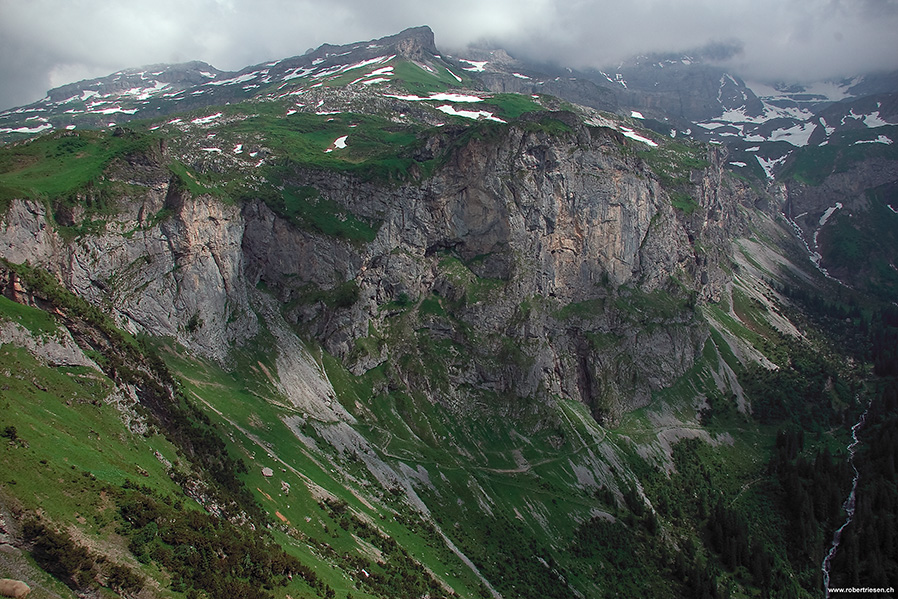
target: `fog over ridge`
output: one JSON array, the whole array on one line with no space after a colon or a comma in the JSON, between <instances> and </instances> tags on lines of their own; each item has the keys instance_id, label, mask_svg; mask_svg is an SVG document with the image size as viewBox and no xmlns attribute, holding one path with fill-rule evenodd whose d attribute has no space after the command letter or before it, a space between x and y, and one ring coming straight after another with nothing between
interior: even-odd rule
<instances>
[{"instance_id":1,"label":"fog over ridge","mask_svg":"<svg viewBox=\"0 0 898 599\"><path fill-rule=\"evenodd\" d=\"M627 2L604 0L496 0L490 1L458 0L452 3L424 3L407 0L374 3L357 0L198 0L187 2L171 0L141 1L133 0L0 0L0 109L37 101L52 87L141 65L202 60L222 70L238 70L245 66L301 54L324 43L343 44L386 36L423 23L434 29L437 46L449 53L473 44L504 48L514 56L578 68L611 66L635 54L690 51L715 45L740 50L720 60L742 77L765 81L806 81L898 69L898 0L732 0L725 3L708 0L631 0Z\"/></svg>"}]
</instances>

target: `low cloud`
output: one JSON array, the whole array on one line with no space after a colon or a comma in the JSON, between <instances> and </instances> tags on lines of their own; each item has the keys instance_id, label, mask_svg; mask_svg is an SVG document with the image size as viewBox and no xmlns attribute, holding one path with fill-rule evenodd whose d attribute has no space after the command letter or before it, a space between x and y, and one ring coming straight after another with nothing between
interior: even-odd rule
<instances>
[{"instance_id":1,"label":"low cloud","mask_svg":"<svg viewBox=\"0 0 898 599\"><path fill-rule=\"evenodd\" d=\"M718 59L747 78L766 80L802 80L847 76L863 72L898 69L898 0L804 0L795 3L778 0L678 0L631 0L626 3L607 0L457 0L451 3L426 3L408 0L375 3L361 0L160 0L141 2L133 0L0 0L0 109L41 99L49 88L80 79L105 75L120 69L156 63L203 60L221 69L236 70L248 65L299 54L323 43L342 44L390 35L408 27L425 24L434 29L438 46L448 51L482 43L504 47L514 55L576 67L609 66L632 55L653 52L680 52L700 48L721 50Z\"/></svg>"},{"instance_id":2,"label":"low cloud","mask_svg":"<svg viewBox=\"0 0 898 599\"><path fill-rule=\"evenodd\" d=\"M534 30L511 40L518 52L548 57L560 63L574 63L578 66L611 65L636 54L656 52L683 52L702 47L730 50L720 60L745 76L766 80L788 79L798 81L851 75L864 72L898 69L898 2L890 0L868 1L803 0L799 2L783 2L779 0L732 0L725 2L682 0L675 3L647 0L632 0L625 5L606 2L581 2L554 6ZM542 40L541 46L530 44L528 37Z\"/></svg>"}]
</instances>

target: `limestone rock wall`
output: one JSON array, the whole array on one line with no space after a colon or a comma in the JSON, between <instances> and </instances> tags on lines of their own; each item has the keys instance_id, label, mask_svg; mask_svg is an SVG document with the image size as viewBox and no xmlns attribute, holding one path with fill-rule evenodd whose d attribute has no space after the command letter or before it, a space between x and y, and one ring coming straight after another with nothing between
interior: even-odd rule
<instances>
[{"instance_id":1,"label":"limestone rock wall","mask_svg":"<svg viewBox=\"0 0 898 599\"><path fill-rule=\"evenodd\" d=\"M416 351L410 338L381 340L376 350L358 351L360 341L396 326L391 302L436 298L454 306L451 316L421 318L414 325L431 339L449 338L459 350L445 359L449 388L425 388L434 401L464 402L467 388L532 397L568 397L590 404L595 413L610 417L647 402L652 390L670 383L691 366L706 337L706 327L695 315L694 302L715 299L726 284L727 240L739 225L737 203L744 200L722 181L720 155L713 154L710 168L692 175L699 210L688 216L677 212L659 182L630 146L637 143L610 129L586 127L571 118L566 133L550 132L526 122L479 136L448 130L428 141L427 147L447 157L433 176L390 185L336 173L296 169L290 184L315 187L321 196L378 225L376 238L368 243L343 239L296 227L259 200L238 203L186 191L156 157L119 166L109 175L130 183L130 192L119 198L118 214L97 233L70 238L58 225L61 217L37 201L15 201L0 225L0 255L14 262L30 261L53 270L68 287L93 302L113 309L124 326L174 338L187 347L216 360L226 360L228 348L256 334L260 323L248 291L259 286L279 299L286 317L309 332L357 373L389 360L398 378L415 383L396 363L400 353ZM473 281L489 281L493 293L473 301L464 287ZM347 285L355 292L335 304L314 298ZM446 257L464 265L464 278L446 272Z\"/></svg>"}]
</instances>

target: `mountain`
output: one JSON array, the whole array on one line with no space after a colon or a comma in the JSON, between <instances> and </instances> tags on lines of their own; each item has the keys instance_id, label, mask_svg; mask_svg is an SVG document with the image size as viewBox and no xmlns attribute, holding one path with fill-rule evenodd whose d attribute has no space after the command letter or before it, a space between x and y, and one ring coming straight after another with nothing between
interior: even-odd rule
<instances>
[{"instance_id":1,"label":"mountain","mask_svg":"<svg viewBox=\"0 0 898 599\"><path fill-rule=\"evenodd\" d=\"M886 453L894 446L894 353L895 175L889 78L845 82L842 99L784 85L763 89L717 68L704 56L639 58L613 71L583 73L523 62L498 49L472 49L461 57L441 54L428 27L226 73L202 63L148 67L53 89L44 101L0 115L8 143L0 149L0 322L4 455L0 472L0 575L27 581L36 596L213 597L816 597L825 583L887 585L897 568L888 458L867 450L847 455L849 442L875 438ZM850 491L859 497L856 521L823 567Z\"/></svg>"}]
</instances>

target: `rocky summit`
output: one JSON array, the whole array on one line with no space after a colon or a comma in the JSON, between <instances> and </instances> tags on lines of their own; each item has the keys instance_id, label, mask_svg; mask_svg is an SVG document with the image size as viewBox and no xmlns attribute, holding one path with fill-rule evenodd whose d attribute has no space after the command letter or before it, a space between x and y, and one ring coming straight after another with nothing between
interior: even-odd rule
<instances>
[{"instance_id":1,"label":"rocky summit","mask_svg":"<svg viewBox=\"0 0 898 599\"><path fill-rule=\"evenodd\" d=\"M898 108L894 76L861 74L852 80L803 86L751 83L717 66L718 47L687 55L638 57L613 69L576 70L527 62L497 48L471 48L457 57L439 52L430 28L419 27L385 38L314 51L229 73L199 62L134 69L53 89L42 102L0 113L0 345L2 464L0 468L0 573L47 597L716 597L818 597L826 584L889 584L898 572L887 454L894 447L898 264Z\"/></svg>"}]
</instances>

